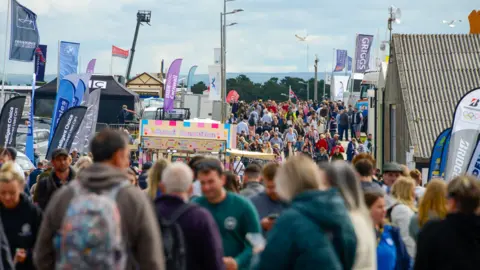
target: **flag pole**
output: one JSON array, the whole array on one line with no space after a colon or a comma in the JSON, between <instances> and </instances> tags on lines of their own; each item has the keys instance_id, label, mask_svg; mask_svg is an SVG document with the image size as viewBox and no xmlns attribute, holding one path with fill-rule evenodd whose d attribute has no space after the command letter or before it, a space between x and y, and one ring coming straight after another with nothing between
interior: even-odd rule
<instances>
[{"instance_id":1,"label":"flag pole","mask_svg":"<svg viewBox=\"0 0 480 270\"><path fill-rule=\"evenodd\" d=\"M7 0L7 11L6 9L7 14L6 18L5 41L4 53L3 72L3 76L1 88L1 98L0 96L1 101L0 108L3 107L4 101L5 103L4 97L5 99L5 93L4 89L6 77L6 67L8 55L8 48L7 50L8 44L8 32L10 16L10 4L11 0Z\"/></svg>"},{"instance_id":2,"label":"flag pole","mask_svg":"<svg viewBox=\"0 0 480 270\"><path fill-rule=\"evenodd\" d=\"M57 71L57 87L56 91L58 92L59 85L60 81L60 52L61 46L61 42L59 39L58 44L58 57L57 62L58 60Z\"/></svg>"},{"instance_id":3,"label":"flag pole","mask_svg":"<svg viewBox=\"0 0 480 270\"><path fill-rule=\"evenodd\" d=\"M113 53L111 53L110 69L110 75L114 76L113 75ZM113 45L112 47L112 52L113 50Z\"/></svg>"}]
</instances>

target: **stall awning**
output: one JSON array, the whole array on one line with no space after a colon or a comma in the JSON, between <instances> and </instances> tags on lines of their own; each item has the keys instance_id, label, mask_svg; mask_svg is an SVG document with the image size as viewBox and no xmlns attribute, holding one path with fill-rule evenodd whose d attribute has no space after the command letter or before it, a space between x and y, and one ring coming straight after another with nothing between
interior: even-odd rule
<instances>
[{"instance_id":1,"label":"stall awning","mask_svg":"<svg viewBox=\"0 0 480 270\"><path fill-rule=\"evenodd\" d=\"M273 154L257 152L241 151L243 150L234 149L230 149L228 150L227 151L227 155L244 157L247 158L265 160L275 160L275 155Z\"/></svg>"}]
</instances>

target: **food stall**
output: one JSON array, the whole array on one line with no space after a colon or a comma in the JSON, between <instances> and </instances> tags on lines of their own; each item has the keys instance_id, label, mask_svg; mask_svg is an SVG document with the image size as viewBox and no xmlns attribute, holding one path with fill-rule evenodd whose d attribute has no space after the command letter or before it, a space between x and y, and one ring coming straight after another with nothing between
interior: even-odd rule
<instances>
[{"instance_id":1,"label":"food stall","mask_svg":"<svg viewBox=\"0 0 480 270\"><path fill-rule=\"evenodd\" d=\"M235 171L235 167L234 169L233 164L235 157L240 157L241 162L246 166L247 166L252 163L256 163L263 166L265 164L269 162L274 162L275 160L275 154L256 152L244 151L236 149L228 149L226 152L226 161L225 165L226 169L231 169L229 170Z\"/></svg>"},{"instance_id":2,"label":"food stall","mask_svg":"<svg viewBox=\"0 0 480 270\"><path fill-rule=\"evenodd\" d=\"M190 157L197 155L214 156L221 158L225 155L225 149L236 148L236 126L234 125L210 121L203 122L199 120L197 121L181 121L159 120L149 120L143 119L140 124L140 154L139 163L142 164L148 161L152 162L162 157L166 158L173 161L188 161Z\"/></svg>"}]
</instances>

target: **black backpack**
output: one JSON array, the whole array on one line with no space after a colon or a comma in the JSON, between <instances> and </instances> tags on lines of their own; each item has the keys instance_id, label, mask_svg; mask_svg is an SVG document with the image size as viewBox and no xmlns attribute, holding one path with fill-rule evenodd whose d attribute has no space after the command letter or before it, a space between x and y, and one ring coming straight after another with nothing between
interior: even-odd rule
<instances>
[{"instance_id":1,"label":"black backpack","mask_svg":"<svg viewBox=\"0 0 480 270\"><path fill-rule=\"evenodd\" d=\"M159 222L161 230L164 249L165 260L166 270L187 270L187 263L186 244L182 228L180 226L176 221L185 213L195 205L192 204L186 204L173 212L170 219L159 217Z\"/></svg>"},{"instance_id":2,"label":"black backpack","mask_svg":"<svg viewBox=\"0 0 480 270\"><path fill-rule=\"evenodd\" d=\"M255 126L255 116L252 114L251 114L248 120L249 125L251 126Z\"/></svg>"}]
</instances>

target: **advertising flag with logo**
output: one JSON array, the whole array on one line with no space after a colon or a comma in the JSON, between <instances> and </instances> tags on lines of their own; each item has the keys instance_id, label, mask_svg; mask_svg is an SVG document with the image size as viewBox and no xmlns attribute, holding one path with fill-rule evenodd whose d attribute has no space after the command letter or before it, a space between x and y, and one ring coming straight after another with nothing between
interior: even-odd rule
<instances>
[{"instance_id":1,"label":"advertising flag with logo","mask_svg":"<svg viewBox=\"0 0 480 270\"><path fill-rule=\"evenodd\" d=\"M80 44L71 42L61 41L59 48L59 60L58 75L59 75L57 79L62 80L66 76L70 74L77 74L78 60L79 50Z\"/></svg>"},{"instance_id":2,"label":"advertising flag with logo","mask_svg":"<svg viewBox=\"0 0 480 270\"><path fill-rule=\"evenodd\" d=\"M86 73L91 74L93 74L95 69L96 61L96 59L91 59L93 60L90 60L87 66Z\"/></svg>"},{"instance_id":3,"label":"advertising flag with logo","mask_svg":"<svg viewBox=\"0 0 480 270\"><path fill-rule=\"evenodd\" d=\"M435 141L434 146L432 149L431 157L430 161L429 174L427 179L430 181L432 178L437 178L442 177L441 170L442 158L444 150L450 137L451 129L452 128L447 128L449 129L446 129L440 133Z\"/></svg>"},{"instance_id":4,"label":"advertising flag with logo","mask_svg":"<svg viewBox=\"0 0 480 270\"><path fill-rule=\"evenodd\" d=\"M175 59L170 66L166 76L165 88L164 105L164 110L165 112L169 112L173 110L174 106L174 102L176 94L177 89L178 77L179 75L182 62L182 59Z\"/></svg>"},{"instance_id":5,"label":"advertising flag with logo","mask_svg":"<svg viewBox=\"0 0 480 270\"><path fill-rule=\"evenodd\" d=\"M127 59L129 55L129 50L125 50L115 46L112 46L112 56Z\"/></svg>"},{"instance_id":6,"label":"advertising flag with logo","mask_svg":"<svg viewBox=\"0 0 480 270\"><path fill-rule=\"evenodd\" d=\"M188 74L187 81L187 88L190 92L194 80L193 80L195 72L197 68L197 66L195 65L191 67Z\"/></svg>"},{"instance_id":7,"label":"advertising flag with logo","mask_svg":"<svg viewBox=\"0 0 480 270\"><path fill-rule=\"evenodd\" d=\"M336 50L336 65L334 71L337 72L341 71L345 68L347 59L347 50Z\"/></svg>"},{"instance_id":8,"label":"advertising flag with logo","mask_svg":"<svg viewBox=\"0 0 480 270\"><path fill-rule=\"evenodd\" d=\"M51 142L53 136L53 132L54 132L59 121L62 115L71 107L72 107L72 103L74 98L75 87L78 83L78 79L72 78L75 74L68 76L60 81L53 112L52 113L52 118L50 130L50 135L49 142Z\"/></svg>"},{"instance_id":9,"label":"advertising flag with logo","mask_svg":"<svg viewBox=\"0 0 480 270\"><path fill-rule=\"evenodd\" d=\"M209 83L210 81L209 88L209 100L215 101L216 100L221 100L221 94L223 90L222 87L222 83L221 66L216 64L217 65L212 65L208 66L209 76Z\"/></svg>"},{"instance_id":10,"label":"advertising flag with logo","mask_svg":"<svg viewBox=\"0 0 480 270\"><path fill-rule=\"evenodd\" d=\"M101 93L101 89L94 89L90 94L85 96L85 100L82 104L82 106L86 106L87 110L84 118L72 144L71 147L77 149L79 153L84 153L88 151L90 140L95 132L95 129L98 117L99 106Z\"/></svg>"},{"instance_id":11,"label":"advertising flag with logo","mask_svg":"<svg viewBox=\"0 0 480 270\"><path fill-rule=\"evenodd\" d=\"M78 107L73 107L67 110L61 117L48 148L46 159L50 161L53 150L60 148L64 148L68 151L70 150L72 143L76 135L87 110L87 107L83 106L76 106Z\"/></svg>"},{"instance_id":12,"label":"advertising flag with logo","mask_svg":"<svg viewBox=\"0 0 480 270\"><path fill-rule=\"evenodd\" d=\"M12 5L11 8L11 19L12 17L11 26L10 49L9 59L14 61L31 62L34 58L35 51L39 44L39 33L36 21L37 15L29 9L19 3L15 0L11 0Z\"/></svg>"},{"instance_id":13,"label":"advertising flag with logo","mask_svg":"<svg viewBox=\"0 0 480 270\"><path fill-rule=\"evenodd\" d=\"M374 36L373 35L369 35L359 34L356 39L355 62L354 72L357 73L362 73L366 72L369 68L370 54L371 48L373 41Z\"/></svg>"},{"instance_id":14,"label":"advertising flag with logo","mask_svg":"<svg viewBox=\"0 0 480 270\"><path fill-rule=\"evenodd\" d=\"M469 167L467 171L467 174L472 175L476 177L480 180L480 140L479 140L475 151L472 157Z\"/></svg>"},{"instance_id":15,"label":"advertising flag with logo","mask_svg":"<svg viewBox=\"0 0 480 270\"><path fill-rule=\"evenodd\" d=\"M47 49L47 45L39 45L35 50L35 72L36 76L35 80L40 82L44 82L44 78L46 66Z\"/></svg>"},{"instance_id":16,"label":"advertising flag with logo","mask_svg":"<svg viewBox=\"0 0 480 270\"><path fill-rule=\"evenodd\" d=\"M448 152L448 156L445 171L445 180L450 181L455 177L466 173L478 142L480 131L480 87L469 92L462 97L456 107L452 126L452 130Z\"/></svg>"},{"instance_id":17,"label":"advertising flag with logo","mask_svg":"<svg viewBox=\"0 0 480 270\"><path fill-rule=\"evenodd\" d=\"M10 99L5 103L2 109L0 116L0 147L15 147L16 143L17 131L19 123L21 119L24 106L26 98L25 96L18 96Z\"/></svg>"}]
</instances>

